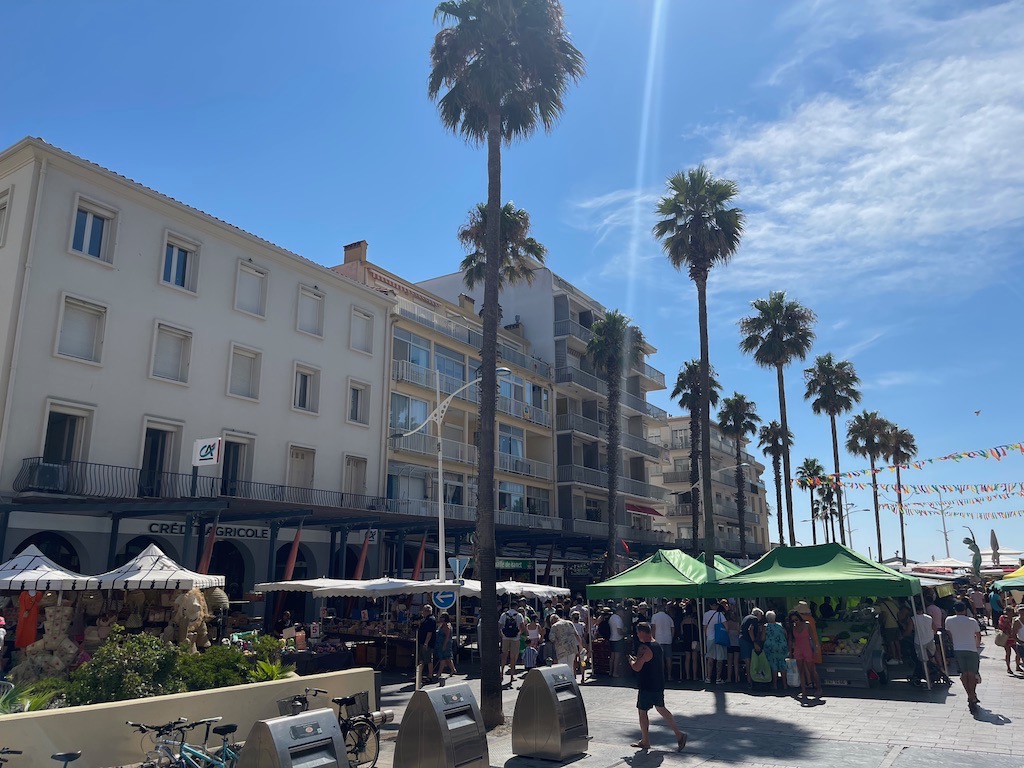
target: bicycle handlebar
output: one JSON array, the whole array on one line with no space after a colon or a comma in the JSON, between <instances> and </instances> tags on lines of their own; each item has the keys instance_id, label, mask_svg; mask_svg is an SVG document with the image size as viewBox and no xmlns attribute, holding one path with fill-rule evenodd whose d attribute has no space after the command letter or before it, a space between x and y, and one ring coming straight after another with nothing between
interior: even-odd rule
<instances>
[{"instance_id":1,"label":"bicycle handlebar","mask_svg":"<svg viewBox=\"0 0 1024 768\"><path fill-rule=\"evenodd\" d=\"M144 734L150 732L155 732L159 735L165 735L170 733L175 730L194 727L199 721L195 724L185 725L189 722L186 717L181 717L173 721L164 724L156 725L152 725L138 722L126 721L126 725L133 728Z\"/></svg>"},{"instance_id":2,"label":"bicycle handlebar","mask_svg":"<svg viewBox=\"0 0 1024 768\"><path fill-rule=\"evenodd\" d=\"M323 694L327 695L328 691L318 688L304 688L304 695L308 696L311 692L314 697L319 694Z\"/></svg>"},{"instance_id":3,"label":"bicycle handlebar","mask_svg":"<svg viewBox=\"0 0 1024 768\"><path fill-rule=\"evenodd\" d=\"M0 755L19 755L23 754L23 750L18 750L7 748L0 748Z\"/></svg>"}]
</instances>

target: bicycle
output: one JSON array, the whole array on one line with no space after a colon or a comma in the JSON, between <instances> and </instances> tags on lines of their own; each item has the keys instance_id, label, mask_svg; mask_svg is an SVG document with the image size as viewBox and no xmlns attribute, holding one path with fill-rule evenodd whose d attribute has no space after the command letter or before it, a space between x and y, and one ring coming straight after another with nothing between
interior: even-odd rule
<instances>
[{"instance_id":1,"label":"bicycle","mask_svg":"<svg viewBox=\"0 0 1024 768\"><path fill-rule=\"evenodd\" d=\"M82 751L75 751L59 752L51 755L51 759L62 764L62 768L67 768L67 765L81 757ZM0 748L0 766L9 761L6 755L19 755L23 754L23 750L16 750L8 748Z\"/></svg>"},{"instance_id":2,"label":"bicycle","mask_svg":"<svg viewBox=\"0 0 1024 768\"><path fill-rule=\"evenodd\" d=\"M8 755L19 755L24 754L22 750L11 749L11 748L0 747L0 766L9 761Z\"/></svg>"},{"instance_id":3,"label":"bicycle","mask_svg":"<svg viewBox=\"0 0 1024 768\"><path fill-rule=\"evenodd\" d=\"M147 759L142 768L234 768L238 758L238 747L228 743L228 736L237 730L237 724L211 727L224 718L218 717L206 718L192 722L183 717L167 723L156 725L126 721L127 725L134 728L144 735L152 733L156 750L144 750ZM206 729L202 747L186 742L186 733L204 725ZM207 745L211 731L222 737L222 744L219 755L212 754Z\"/></svg>"},{"instance_id":4,"label":"bicycle","mask_svg":"<svg viewBox=\"0 0 1024 768\"><path fill-rule=\"evenodd\" d=\"M379 754L379 727L395 719L393 711L385 710L368 713L361 713L347 716L348 710L363 698L363 708L369 692L364 692L358 696L332 698L331 702L338 707L338 720L340 729L345 742L349 768L375 768ZM310 694L314 698L319 694L328 694L326 690L315 688L305 688L303 694L298 694L279 702L282 712L286 706L293 715L308 711Z\"/></svg>"}]
</instances>

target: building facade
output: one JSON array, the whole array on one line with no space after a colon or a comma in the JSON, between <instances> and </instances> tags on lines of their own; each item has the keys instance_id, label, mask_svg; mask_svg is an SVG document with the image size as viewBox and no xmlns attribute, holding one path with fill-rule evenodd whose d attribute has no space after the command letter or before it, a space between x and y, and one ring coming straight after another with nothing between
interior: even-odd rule
<instances>
[{"instance_id":1,"label":"building facade","mask_svg":"<svg viewBox=\"0 0 1024 768\"><path fill-rule=\"evenodd\" d=\"M277 535L290 538L300 519L306 520L298 566L314 576L328 573L341 535L367 528L373 499L383 496L389 324L394 303L389 297L119 175L36 140L27 138L0 154L0 497L0 557L7 558L31 541L68 566L87 573L101 572L152 542L191 567L204 525L216 525L220 534L212 568L226 574L234 597L276 573ZM190 478L194 440L221 438L222 461ZM338 510L338 525L327 522L324 509Z\"/></svg>"},{"instance_id":2,"label":"building facade","mask_svg":"<svg viewBox=\"0 0 1024 768\"><path fill-rule=\"evenodd\" d=\"M663 449L662 460L652 480L666 490L672 500L658 524L675 538L678 546L688 552L693 552L690 468L690 418L672 416L660 428L659 440ZM712 501L715 535L715 552L729 558L740 558L739 524L736 500L736 446L734 440L723 435L713 421L711 427ZM744 463L745 523L748 559L756 559L771 549L766 492L762 477L765 467L758 459L746 450L748 443L743 440L740 463ZM698 542L704 538L704 524L702 518L699 523Z\"/></svg>"}]
</instances>

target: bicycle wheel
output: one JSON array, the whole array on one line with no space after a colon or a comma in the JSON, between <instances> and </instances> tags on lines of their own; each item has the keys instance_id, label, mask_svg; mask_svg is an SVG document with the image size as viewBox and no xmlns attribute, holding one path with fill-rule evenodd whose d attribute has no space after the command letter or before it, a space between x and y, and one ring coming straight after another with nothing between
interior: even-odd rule
<instances>
[{"instance_id":1,"label":"bicycle wheel","mask_svg":"<svg viewBox=\"0 0 1024 768\"><path fill-rule=\"evenodd\" d=\"M372 724L365 720L357 720L352 722L345 738L346 748L350 766L358 766L362 768L373 768L376 764L379 753L379 732Z\"/></svg>"}]
</instances>

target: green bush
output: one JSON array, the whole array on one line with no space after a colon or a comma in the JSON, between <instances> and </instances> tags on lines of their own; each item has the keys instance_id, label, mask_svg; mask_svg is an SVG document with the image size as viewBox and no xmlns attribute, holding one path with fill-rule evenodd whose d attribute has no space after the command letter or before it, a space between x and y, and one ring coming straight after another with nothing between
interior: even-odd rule
<instances>
[{"instance_id":1,"label":"green bush","mask_svg":"<svg viewBox=\"0 0 1024 768\"><path fill-rule=\"evenodd\" d=\"M273 663L281 660L282 645L280 640L270 635L260 635L252 642L252 650L253 658L258 662L262 661L264 662Z\"/></svg>"},{"instance_id":2,"label":"green bush","mask_svg":"<svg viewBox=\"0 0 1024 768\"><path fill-rule=\"evenodd\" d=\"M242 684L247 682L251 664L248 658L239 650L231 646L213 645L200 654L180 653L179 666L182 680L187 690L194 691Z\"/></svg>"},{"instance_id":3,"label":"green bush","mask_svg":"<svg viewBox=\"0 0 1024 768\"><path fill-rule=\"evenodd\" d=\"M283 679L289 676L295 669L295 665L282 665L281 661L270 662L264 661L256 661L254 667L249 671L248 678L249 682L263 682Z\"/></svg>"},{"instance_id":4,"label":"green bush","mask_svg":"<svg viewBox=\"0 0 1024 768\"><path fill-rule=\"evenodd\" d=\"M179 669L180 652L157 637L143 633L131 635L125 633L122 627L115 626L106 643L100 647L92 658L73 672L67 690L67 700L70 705L77 705L116 701L182 692L184 688Z\"/></svg>"}]
</instances>

